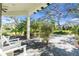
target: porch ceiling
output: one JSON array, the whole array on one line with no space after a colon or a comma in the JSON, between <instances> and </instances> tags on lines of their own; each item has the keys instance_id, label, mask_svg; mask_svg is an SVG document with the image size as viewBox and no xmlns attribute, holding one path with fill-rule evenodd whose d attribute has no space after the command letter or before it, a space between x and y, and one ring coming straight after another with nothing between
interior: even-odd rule
<instances>
[{"instance_id":1,"label":"porch ceiling","mask_svg":"<svg viewBox=\"0 0 79 59\"><path fill-rule=\"evenodd\" d=\"M46 7L46 4L44 3L3 3L2 6L3 10L5 7L7 9L6 12L3 12L2 10L2 15L7 16L15 16L26 15L26 16L30 15L37 10L40 10L42 6L43 7Z\"/></svg>"}]
</instances>

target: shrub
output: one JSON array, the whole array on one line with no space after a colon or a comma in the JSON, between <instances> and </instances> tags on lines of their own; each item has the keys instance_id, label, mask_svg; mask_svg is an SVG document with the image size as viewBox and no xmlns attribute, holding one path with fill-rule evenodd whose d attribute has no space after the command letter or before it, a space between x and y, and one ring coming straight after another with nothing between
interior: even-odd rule
<instances>
[{"instance_id":1,"label":"shrub","mask_svg":"<svg viewBox=\"0 0 79 59\"><path fill-rule=\"evenodd\" d=\"M61 30L62 31L57 30L59 31L54 31L54 34L59 34L64 35L69 34L69 31L65 31Z\"/></svg>"},{"instance_id":2,"label":"shrub","mask_svg":"<svg viewBox=\"0 0 79 59\"><path fill-rule=\"evenodd\" d=\"M2 34L2 35L7 36L9 36L9 34L5 32L3 33Z\"/></svg>"}]
</instances>

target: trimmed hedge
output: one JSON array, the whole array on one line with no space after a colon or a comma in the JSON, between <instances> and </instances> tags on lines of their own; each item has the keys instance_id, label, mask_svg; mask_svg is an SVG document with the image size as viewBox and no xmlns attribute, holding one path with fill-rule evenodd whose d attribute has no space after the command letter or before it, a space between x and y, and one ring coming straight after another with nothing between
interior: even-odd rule
<instances>
[{"instance_id":1,"label":"trimmed hedge","mask_svg":"<svg viewBox=\"0 0 79 59\"><path fill-rule=\"evenodd\" d=\"M58 31L54 31L53 34L59 34L64 35L72 33L69 31L65 31L61 30L62 31L56 30Z\"/></svg>"}]
</instances>

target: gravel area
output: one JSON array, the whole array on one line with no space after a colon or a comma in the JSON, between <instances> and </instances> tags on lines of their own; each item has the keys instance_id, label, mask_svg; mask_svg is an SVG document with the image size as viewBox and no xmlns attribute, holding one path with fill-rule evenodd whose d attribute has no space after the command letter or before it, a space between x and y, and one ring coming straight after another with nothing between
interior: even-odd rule
<instances>
[{"instance_id":1,"label":"gravel area","mask_svg":"<svg viewBox=\"0 0 79 59\"><path fill-rule=\"evenodd\" d=\"M53 43L54 46L53 47L52 51L55 57L56 56L79 56L79 48L75 47L74 42L75 44L75 40L74 35L64 35L62 36L58 36L50 39L50 42Z\"/></svg>"},{"instance_id":2,"label":"gravel area","mask_svg":"<svg viewBox=\"0 0 79 59\"><path fill-rule=\"evenodd\" d=\"M50 38L49 39L49 44L47 45L37 40L27 40L24 44L28 45L27 46L26 53L27 51L28 56L79 56L79 48L78 48L74 46L75 40L74 35L62 35L58 36L55 36L54 38L54 36Z\"/></svg>"}]
</instances>

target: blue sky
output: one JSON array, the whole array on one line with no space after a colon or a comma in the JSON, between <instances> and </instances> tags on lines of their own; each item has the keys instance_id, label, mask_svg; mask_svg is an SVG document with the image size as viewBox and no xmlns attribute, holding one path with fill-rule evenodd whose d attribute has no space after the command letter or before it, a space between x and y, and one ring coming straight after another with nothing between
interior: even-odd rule
<instances>
[{"instance_id":1,"label":"blue sky","mask_svg":"<svg viewBox=\"0 0 79 59\"><path fill-rule=\"evenodd\" d=\"M79 15L73 14L67 14L68 12L67 13L68 8L76 8L77 6L77 4L72 4L74 3L68 4L70 3L66 4L62 3L63 4L56 4L54 3L45 8L45 10L40 10L42 11L35 13L37 14L32 14L31 17L33 19L37 19L42 17L46 15L45 11L48 10L54 11L50 9L54 9L53 5L54 6L56 6L58 10L60 10L64 15L65 16L61 17L60 22L60 24L64 24L65 22L70 20L74 18L79 18ZM5 23L9 23L11 21L7 21L7 19L12 19L6 16L2 16L2 20L4 20L1 22ZM26 16L17 16L15 17L19 19L17 20L26 20ZM57 14L58 13L54 13L52 14L57 15L55 16L54 16L54 20L57 20L57 16L58 17ZM45 12L40 12L43 11ZM13 22L13 21L12 20L12 22ZM52 15L52 16L53 16L53 15Z\"/></svg>"}]
</instances>

